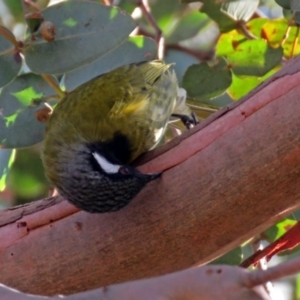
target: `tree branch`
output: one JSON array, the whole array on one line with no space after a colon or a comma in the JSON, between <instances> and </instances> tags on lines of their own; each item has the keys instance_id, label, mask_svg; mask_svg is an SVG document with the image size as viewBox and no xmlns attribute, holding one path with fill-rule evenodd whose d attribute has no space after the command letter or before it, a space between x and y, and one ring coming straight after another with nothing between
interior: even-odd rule
<instances>
[{"instance_id":1,"label":"tree branch","mask_svg":"<svg viewBox=\"0 0 300 300\"><path fill-rule=\"evenodd\" d=\"M1 212L0 217L0 270L0 282L27 292L38 294L72 293L120 282L164 274L206 262L230 250L295 210L299 205L300 183L300 108L299 104L300 84L300 58L296 58L244 99L218 112L198 126L175 139L169 144L146 155L139 161L141 170L147 172L164 171L162 178L152 182L126 207L119 212L95 215L79 211L65 201L58 198L52 198L28 205Z\"/></svg>"},{"instance_id":2,"label":"tree branch","mask_svg":"<svg viewBox=\"0 0 300 300\"><path fill-rule=\"evenodd\" d=\"M63 298L67 300L82 300L86 299L113 300L159 300L163 299L172 300L198 299L213 300L220 298L225 300L228 299L259 300L269 299L268 295L262 285L271 279L278 279L299 272L300 268L300 257L293 260L283 263L278 266L265 270L258 270L251 272L237 267L217 265L198 268L194 268L154 278L107 286L86 292L69 296L41 297L21 293L4 286L0 284L0 295L2 300L43 300L41 299L57 300Z\"/></svg>"}]
</instances>

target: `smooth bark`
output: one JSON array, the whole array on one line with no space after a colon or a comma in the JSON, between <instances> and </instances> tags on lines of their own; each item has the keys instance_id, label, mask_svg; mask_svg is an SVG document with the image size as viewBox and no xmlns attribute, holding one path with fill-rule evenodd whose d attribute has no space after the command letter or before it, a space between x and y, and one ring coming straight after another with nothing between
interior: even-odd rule
<instances>
[{"instance_id":1,"label":"smooth bark","mask_svg":"<svg viewBox=\"0 0 300 300\"><path fill-rule=\"evenodd\" d=\"M88 300L92 299L105 300L196 300L214 300L219 298L225 300L243 299L244 300L266 300L271 299L262 285L271 280L275 280L299 272L300 268L300 258L296 258L291 261L286 262L267 270L258 270L250 272L242 268L221 265L209 266L194 268L158 277L112 285L89 291L67 296L61 296L46 297L29 295L9 288L0 284L0 296L2 300L40 300L44 299L53 300L57 300L63 298L67 300Z\"/></svg>"},{"instance_id":2,"label":"smooth bark","mask_svg":"<svg viewBox=\"0 0 300 300\"><path fill-rule=\"evenodd\" d=\"M49 199L0 213L0 282L23 291L36 294L51 295L59 293L74 293L125 281L160 275L184 269L196 264L204 263L230 250L290 213L299 206L300 184L300 109L299 101L300 89L300 59L296 58L278 73L243 100L220 111L192 130L173 140L170 144L147 155L141 161L149 161L140 168L146 172L164 171L161 178L150 183L127 207L116 213L93 215L79 211L61 199Z\"/></svg>"}]
</instances>

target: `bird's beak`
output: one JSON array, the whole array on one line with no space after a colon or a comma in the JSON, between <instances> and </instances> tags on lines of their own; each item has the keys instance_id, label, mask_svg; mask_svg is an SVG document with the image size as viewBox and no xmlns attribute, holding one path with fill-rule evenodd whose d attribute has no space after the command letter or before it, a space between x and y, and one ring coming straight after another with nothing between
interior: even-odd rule
<instances>
[{"instance_id":1,"label":"bird's beak","mask_svg":"<svg viewBox=\"0 0 300 300\"><path fill-rule=\"evenodd\" d=\"M149 181L154 180L158 178L163 174L161 173L155 173L151 174L145 174L147 177L148 175Z\"/></svg>"},{"instance_id":2,"label":"bird's beak","mask_svg":"<svg viewBox=\"0 0 300 300\"><path fill-rule=\"evenodd\" d=\"M142 178L147 180L147 182L154 180L160 177L162 173L157 173L147 174L141 173L137 171L135 174L135 176Z\"/></svg>"}]
</instances>

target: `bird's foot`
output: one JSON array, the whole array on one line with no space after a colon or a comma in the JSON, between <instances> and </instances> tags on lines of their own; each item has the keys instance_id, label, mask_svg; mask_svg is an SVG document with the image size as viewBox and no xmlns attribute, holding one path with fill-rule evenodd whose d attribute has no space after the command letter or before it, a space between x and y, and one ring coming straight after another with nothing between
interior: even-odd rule
<instances>
[{"instance_id":1,"label":"bird's foot","mask_svg":"<svg viewBox=\"0 0 300 300\"><path fill-rule=\"evenodd\" d=\"M180 119L182 123L186 126L187 129L191 129L192 128L199 123L199 120L195 112L192 112L191 115L190 115L172 114L173 117L176 117Z\"/></svg>"}]
</instances>

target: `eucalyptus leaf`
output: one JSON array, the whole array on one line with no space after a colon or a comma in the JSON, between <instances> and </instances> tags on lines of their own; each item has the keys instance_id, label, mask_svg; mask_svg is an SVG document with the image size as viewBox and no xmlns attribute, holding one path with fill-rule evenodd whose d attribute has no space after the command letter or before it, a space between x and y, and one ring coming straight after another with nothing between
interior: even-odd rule
<instances>
[{"instance_id":1,"label":"eucalyptus leaf","mask_svg":"<svg viewBox=\"0 0 300 300\"><path fill-rule=\"evenodd\" d=\"M183 77L187 69L190 65L199 63L199 60L195 57L189 54L188 53L173 49L169 49L164 59L165 63L174 63L174 67L173 67L176 73L179 85L181 86L182 84Z\"/></svg>"},{"instance_id":2,"label":"eucalyptus leaf","mask_svg":"<svg viewBox=\"0 0 300 300\"><path fill-rule=\"evenodd\" d=\"M293 12L289 9L284 9L283 7L282 12L285 19L289 20L293 18Z\"/></svg>"},{"instance_id":3,"label":"eucalyptus leaf","mask_svg":"<svg viewBox=\"0 0 300 300\"><path fill-rule=\"evenodd\" d=\"M182 12L182 7L179 2L178 0L174 1L175 0L152 0L151 3L151 12L159 28L161 29L165 36L168 36L168 33L170 29L171 29L174 22L174 18L180 17ZM149 27L149 22L145 22L147 23L145 24L148 28L148 29L153 31L153 29L151 25Z\"/></svg>"},{"instance_id":4,"label":"eucalyptus leaf","mask_svg":"<svg viewBox=\"0 0 300 300\"><path fill-rule=\"evenodd\" d=\"M292 11L298 11L296 12L300 11L300 1L298 0L290 0L290 7Z\"/></svg>"},{"instance_id":5,"label":"eucalyptus leaf","mask_svg":"<svg viewBox=\"0 0 300 300\"><path fill-rule=\"evenodd\" d=\"M235 74L240 75L265 76L264 75L280 63L283 55L283 50L281 47L275 48L271 47L263 40L251 40L243 42L236 47L236 51L227 55L227 59L233 70Z\"/></svg>"},{"instance_id":6,"label":"eucalyptus leaf","mask_svg":"<svg viewBox=\"0 0 300 300\"><path fill-rule=\"evenodd\" d=\"M7 39L2 35L0 33L0 87L4 86L5 85L15 78L18 74L22 66L22 59L19 52L17 52L14 45ZM7 35L9 35L14 39L13 35L9 30L2 26L0 26L0 30L5 31Z\"/></svg>"},{"instance_id":7,"label":"eucalyptus leaf","mask_svg":"<svg viewBox=\"0 0 300 300\"><path fill-rule=\"evenodd\" d=\"M278 239L280 237L287 232L290 228L294 226L297 222L296 220L289 218L287 218L280 221L276 224L269 228L264 232L264 236L267 240L267 241L271 243Z\"/></svg>"},{"instance_id":8,"label":"eucalyptus leaf","mask_svg":"<svg viewBox=\"0 0 300 300\"><path fill-rule=\"evenodd\" d=\"M243 256L242 247L240 246L236 248L222 256L218 258L209 264L215 264L222 265L220 264L233 265L238 265L242 262Z\"/></svg>"},{"instance_id":9,"label":"eucalyptus leaf","mask_svg":"<svg viewBox=\"0 0 300 300\"><path fill-rule=\"evenodd\" d=\"M26 147L38 143L43 139L44 131L44 123L39 123L35 117L36 111L46 106L41 100L42 98L55 94L51 87L47 84L41 76L30 73L20 76L2 89L0 96L0 105L2 113L0 117L0 147L13 148Z\"/></svg>"},{"instance_id":10,"label":"eucalyptus leaf","mask_svg":"<svg viewBox=\"0 0 300 300\"><path fill-rule=\"evenodd\" d=\"M288 27L289 26L287 20L283 19L278 19L276 20L270 20L265 23L262 27L261 31L263 36L268 42L271 46L276 47L280 46L285 38ZM292 28L289 33L289 37L291 34Z\"/></svg>"},{"instance_id":11,"label":"eucalyptus leaf","mask_svg":"<svg viewBox=\"0 0 300 300\"><path fill-rule=\"evenodd\" d=\"M202 63L190 66L187 70L183 78L183 87L186 89L188 96L193 97L199 100L211 99L225 92L227 88L231 85L232 79L231 71L228 69L227 64L224 58L218 58L218 62L214 66L210 66L206 63Z\"/></svg>"},{"instance_id":12,"label":"eucalyptus leaf","mask_svg":"<svg viewBox=\"0 0 300 300\"><path fill-rule=\"evenodd\" d=\"M200 11L207 14L209 17L217 23L221 32L227 32L232 30L236 28L236 21L227 14L222 11L222 5L221 3L209 0L204 0L202 5Z\"/></svg>"},{"instance_id":13,"label":"eucalyptus leaf","mask_svg":"<svg viewBox=\"0 0 300 300\"><path fill-rule=\"evenodd\" d=\"M246 95L257 86L264 81L278 70L278 68L274 68L263 76L257 77L259 76L237 75L233 72L232 75L233 81L231 85L227 91L231 98L235 100L239 100L242 97Z\"/></svg>"},{"instance_id":14,"label":"eucalyptus leaf","mask_svg":"<svg viewBox=\"0 0 300 300\"><path fill-rule=\"evenodd\" d=\"M290 0L275 0L276 3L285 9L290 9L291 7L290 2L292 1Z\"/></svg>"},{"instance_id":15,"label":"eucalyptus leaf","mask_svg":"<svg viewBox=\"0 0 300 300\"><path fill-rule=\"evenodd\" d=\"M156 55L157 49L156 43L150 38L140 36L130 37L121 46L106 54L92 63L79 68L67 73L65 77L65 86L67 91L72 90L78 86L91 79L102 74L110 71L121 66L142 61L154 59Z\"/></svg>"},{"instance_id":16,"label":"eucalyptus leaf","mask_svg":"<svg viewBox=\"0 0 300 300\"><path fill-rule=\"evenodd\" d=\"M300 21L300 11L296 11L298 12L295 12L294 17L295 22L298 24L299 27Z\"/></svg>"},{"instance_id":17,"label":"eucalyptus leaf","mask_svg":"<svg viewBox=\"0 0 300 300\"><path fill-rule=\"evenodd\" d=\"M173 30L170 34L166 39L167 43L171 44L174 43L174 44L186 39L193 37L202 29L206 27L211 21L206 14L202 13L198 11L192 11L180 19L175 26Z\"/></svg>"},{"instance_id":18,"label":"eucalyptus leaf","mask_svg":"<svg viewBox=\"0 0 300 300\"><path fill-rule=\"evenodd\" d=\"M13 149L0 149L0 191L3 191L6 185L6 182L7 176L14 160L15 158L15 150Z\"/></svg>"},{"instance_id":19,"label":"eucalyptus leaf","mask_svg":"<svg viewBox=\"0 0 300 300\"><path fill-rule=\"evenodd\" d=\"M38 73L56 74L63 73L92 62L117 48L126 41L128 36L135 27L135 23L132 17L117 7L106 6L97 2L72 0L73 1L62 2L49 7L42 11L45 21L51 22L56 30L55 40L49 43L41 37L37 36L35 41L30 41L24 52L26 63L33 72Z\"/></svg>"}]
</instances>

